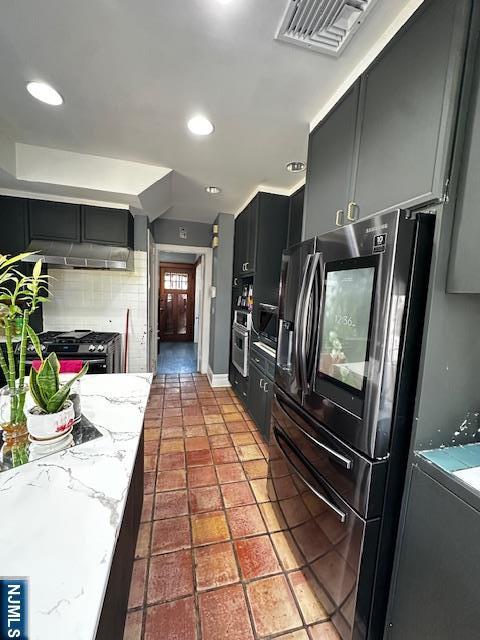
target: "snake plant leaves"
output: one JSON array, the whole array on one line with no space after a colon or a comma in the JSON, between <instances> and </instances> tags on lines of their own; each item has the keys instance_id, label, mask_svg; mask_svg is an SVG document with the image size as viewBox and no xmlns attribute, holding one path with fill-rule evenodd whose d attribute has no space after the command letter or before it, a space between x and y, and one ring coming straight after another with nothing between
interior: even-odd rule
<instances>
[{"instance_id":1,"label":"snake plant leaves","mask_svg":"<svg viewBox=\"0 0 480 640\"><path fill-rule=\"evenodd\" d=\"M32 367L30 374L30 390L37 405L46 413L56 413L62 409L70 393L73 384L88 371L88 363L84 365L79 373L60 387L59 375L60 367L56 353L51 353L42 363L38 372ZM41 355L40 345L37 346L33 339L32 344L39 350ZM38 340L37 336L34 337Z\"/></svg>"},{"instance_id":2,"label":"snake plant leaves","mask_svg":"<svg viewBox=\"0 0 480 640\"><path fill-rule=\"evenodd\" d=\"M88 363L86 363L78 374L72 378L61 387L50 399L47 404L47 413L55 413L61 410L63 406L68 398L71 389L74 383L85 374L88 370Z\"/></svg>"}]
</instances>

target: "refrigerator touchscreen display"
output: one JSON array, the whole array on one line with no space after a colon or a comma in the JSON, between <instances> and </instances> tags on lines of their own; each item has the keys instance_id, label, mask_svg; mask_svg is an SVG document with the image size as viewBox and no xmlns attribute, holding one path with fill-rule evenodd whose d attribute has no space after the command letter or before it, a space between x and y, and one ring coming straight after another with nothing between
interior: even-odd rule
<instances>
[{"instance_id":1,"label":"refrigerator touchscreen display","mask_svg":"<svg viewBox=\"0 0 480 640\"><path fill-rule=\"evenodd\" d=\"M374 285L375 267L327 271L326 275L323 326L320 349L319 372L360 392L363 388L368 355L369 329Z\"/></svg>"}]
</instances>

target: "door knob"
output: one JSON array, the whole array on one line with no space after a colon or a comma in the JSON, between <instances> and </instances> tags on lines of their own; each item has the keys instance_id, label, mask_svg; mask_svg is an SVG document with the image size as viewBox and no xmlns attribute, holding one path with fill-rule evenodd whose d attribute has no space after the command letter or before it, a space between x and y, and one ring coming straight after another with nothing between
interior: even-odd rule
<instances>
[{"instance_id":1,"label":"door knob","mask_svg":"<svg viewBox=\"0 0 480 640\"><path fill-rule=\"evenodd\" d=\"M342 210L338 210L337 209L335 223L336 221L336 226L342 226L344 222L344 211Z\"/></svg>"}]
</instances>

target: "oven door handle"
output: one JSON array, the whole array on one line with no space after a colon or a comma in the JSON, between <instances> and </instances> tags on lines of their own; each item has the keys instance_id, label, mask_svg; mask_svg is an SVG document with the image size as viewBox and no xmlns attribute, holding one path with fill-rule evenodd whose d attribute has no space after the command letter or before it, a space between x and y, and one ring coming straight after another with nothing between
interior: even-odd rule
<instances>
[{"instance_id":1,"label":"oven door handle","mask_svg":"<svg viewBox=\"0 0 480 640\"><path fill-rule=\"evenodd\" d=\"M318 498L329 508L333 511L342 524L346 524L347 515L332 502L312 486L311 483L306 480L291 460L280 443L281 435L278 437L278 430L275 426L273 429L274 438L277 445L283 454L287 462L291 469L303 484Z\"/></svg>"},{"instance_id":2,"label":"oven door handle","mask_svg":"<svg viewBox=\"0 0 480 640\"><path fill-rule=\"evenodd\" d=\"M106 367L106 361L104 360L96 359L98 360L92 359L84 359L83 362L84 364L88 363L89 364L104 364Z\"/></svg>"},{"instance_id":3,"label":"oven door handle","mask_svg":"<svg viewBox=\"0 0 480 640\"><path fill-rule=\"evenodd\" d=\"M310 267L308 275L308 281L305 290L300 312L300 337L299 341L300 347L300 367L302 383L302 391L308 394L309 385L306 348L307 336L307 329L308 317L310 306L310 299L312 295L317 271L321 256L321 253L315 253L310 262ZM315 325L314 319L316 316L316 310L313 308L313 314L312 325ZM318 331L318 326L312 326L311 331Z\"/></svg>"},{"instance_id":4,"label":"oven door handle","mask_svg":"<svg viewBox=\"0 0 480 640\"><path fill-rule=\"evenodd\" d=\"M294 324L294 350L296 363L295 370L295 376L299 387L303 390L304 384L301 376L302 370L300 363L300 353L301 331L300 323L301 323L302 308L305 301L305 293L307 280L310 270L310 266L313 255L312 254L308 254L305 261L304 270L302 281L295 311Z\"/></svg>"},{"instance_id":5,"label":"oven door handle","mask_svg":"<svg viewBox=\"0 0 480 640\"><path fill-rule=\"evenodd\" d=\"M302 428L292 416L288 412L284 406L282 406L283 401L276 393L275 396L278 405L283 414L292 421L297 429L317 446L327 453L348 470L352 469L353 465L353 461L345 456L337 452L333 449L319 441Z\"/></svg>"}]
</instances>

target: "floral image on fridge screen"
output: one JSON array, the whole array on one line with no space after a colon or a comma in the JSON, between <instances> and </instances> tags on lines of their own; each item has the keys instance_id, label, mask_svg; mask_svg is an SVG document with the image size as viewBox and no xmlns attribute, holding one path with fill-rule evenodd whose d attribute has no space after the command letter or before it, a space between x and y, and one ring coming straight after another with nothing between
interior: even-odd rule
<instances>
[{"instance_id":1,"label":"floral image on fridge screen","mask_svg":"<svg viewBox=\"0 0 480 640\"><path fill-rule=\"evenodd\" d=\"M337 270L327 272L325 290L323 330L321 340L319 370L323 374L359 391L363 388L368 352L369 330L375 271L374 266L365 268Z\"/></svg>"}]
</instances>

